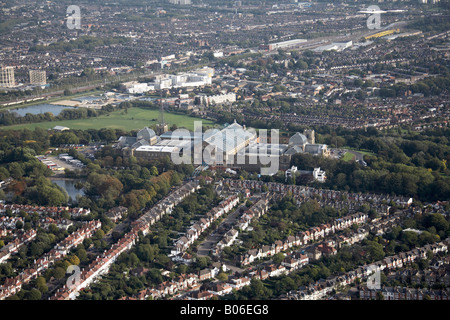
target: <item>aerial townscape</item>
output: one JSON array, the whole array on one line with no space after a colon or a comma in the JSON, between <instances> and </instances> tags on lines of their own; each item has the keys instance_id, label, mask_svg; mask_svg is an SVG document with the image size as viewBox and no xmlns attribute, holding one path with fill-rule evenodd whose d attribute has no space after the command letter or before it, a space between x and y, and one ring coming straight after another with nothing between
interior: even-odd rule
<instances>
[{"instance_id":1,"label":"aerial townscape","mask_svg":"<svg viewBox=\"0 0 450 320\"><path fill-rule=\"evenodd\" d=\"M314 1L284 0L113 0L6 0L0 2L0 300L154 300L170 300L188 307L181 314L195 315L207 310L191 308L195 300L236 301L269 301L300 306L299 300L450 300L450 0L318 0Z\"/></svg>"}]
</instances>

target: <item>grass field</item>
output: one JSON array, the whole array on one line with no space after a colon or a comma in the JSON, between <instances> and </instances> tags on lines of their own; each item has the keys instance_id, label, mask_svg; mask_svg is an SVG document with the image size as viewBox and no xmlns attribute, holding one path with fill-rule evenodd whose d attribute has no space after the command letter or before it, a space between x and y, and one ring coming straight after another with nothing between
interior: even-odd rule
<instances>
[{"instance_id":1,"label":"grass field","mask_svg":"<svg viewBox=\"0 0 450 320\"><path fill-rule=\"evenodd\" d=\"M37 127L40 127L46 129L52 128L55 126L63 126L68 127L71 129L95 129L106 128L121 129L127 131L139 129L152 126L158 122L159 110L152 110L141 108L130 108L126 114L123 110L115 111L105 115L94 118L75 120L67 120L35 123L15 125L0 127L0 129L20 129L27 128L31 130ZM164 115L165 122L169 124L169 129L174 123L179 128L183 127L193 131L194 128L194 121L202 121L202 125L205 126L214 127L215 123L211 121L184 115L174 114L165 112Z\"/></svg>"},{"instance_id":2,"label":"grass field","mask_svg":"<svg viewBox=\"0 0 450 320\"><path fill-rule=\"evenodd\" d=\"M343 147L341 148L346 149L356 151L364 155L371 156L375 156L377 155L369 150L360 149L360 150L353 148L347 147Z\"/></svg>"},{"instance_id":3,"label":"grass field","mask_svg":"<svg viewBox=\"0 0 450 320\"><path fill-rule=\"evenodd\" d=\"M340 160L347 162L353 160L355 156L352 153L348 152L347 152L344 154L345 155L341 157Z\"/></svg>"}]
</instances>

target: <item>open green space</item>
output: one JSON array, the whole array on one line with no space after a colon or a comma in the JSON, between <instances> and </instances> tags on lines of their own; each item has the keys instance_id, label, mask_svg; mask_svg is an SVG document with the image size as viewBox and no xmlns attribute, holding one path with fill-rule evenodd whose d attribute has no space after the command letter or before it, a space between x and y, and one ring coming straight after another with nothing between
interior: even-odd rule
<instances>
[{"instance_id":1,"label":"open green space","mask_svg":"<svg viewBox=\"0 0 450 320\"><path fill-rule=\"evenodd\" d=\"M346 149L356 151L364 155L371 156L376 156L376 154L369 150L359 149L348 147L342 147L342 149Z\"/></svg>"},{"instance_id":2,"label":"open green space","mask_svg":"<svg viewBox=\"0 0 450 320\"><path fill-rule=\"evenodd\" d=\"M353 160L355 156L351 153L350 152L346 152L344 155L344 156L341 157L341 160L346 162L351 161Z\"/></svg>"},{"instance_id":3,"label":"open green space","mask_svg":"<svg viewBox=\"0 0 450 320\"><path fill-rule=\"evenodd\" d=\"M55 126L64 126L73 129L97 129L104 128L121 129L127 131L135 130L154 125L158 123L159 110L153 110L134 107L136 108L129 108L127 112L120 110L112 112L108 114L93 118L44 122L25 124L15 125L0 127L0 129L21 129L26 128L33 130L37 127L48 129L52 128ZM175 124L179 128L183 127L193 131L194 128L194 121L202 121L202 125L208 127L214 127L215 123L211 121L184 115L170 113L164 112L164 121L169 124L169 127Z\"/></svg>"}]
</instances>

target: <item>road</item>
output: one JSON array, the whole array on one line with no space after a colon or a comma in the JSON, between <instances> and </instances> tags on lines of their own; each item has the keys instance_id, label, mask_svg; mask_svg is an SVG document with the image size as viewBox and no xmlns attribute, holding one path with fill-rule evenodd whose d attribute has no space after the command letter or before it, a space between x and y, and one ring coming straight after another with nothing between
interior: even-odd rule
<instances>
[{"instance_id":1,"label":"road","mask_svg":"<svg viewBox=\"0 0 450 320\"><path fill-rule=\"evenodd\" d=\"M199 246L197 252L197 256L201 257L202 256L208 256L210 251L223 237L226 232L230 230L231 226L233 225L240 215L240 209L245 208L245 204L242 204L226 217L218 227L218 228L209 235L206 238Z\"/></svg>"}]
</instances>

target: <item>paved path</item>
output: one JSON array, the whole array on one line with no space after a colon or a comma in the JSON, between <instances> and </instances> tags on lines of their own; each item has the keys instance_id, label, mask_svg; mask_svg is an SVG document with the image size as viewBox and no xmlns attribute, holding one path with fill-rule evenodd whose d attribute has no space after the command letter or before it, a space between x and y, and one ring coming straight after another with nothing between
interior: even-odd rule
<instances>
[{"instance_id":1,"label":"paved path","mask_svg":"<svg viewBox=\"0 0 450 320\"><path fill-rule=\"evenodd\" d=\"M223 238L224 234L228 231L238 218L240 215L240 209L245 208L245 204L242 204L226 217L218 227L218 228L209 235L206 238L199 246L197 252L197 256L201 257L202 256L207 256L212 248Z\"/></svg>"}]
</instances>

